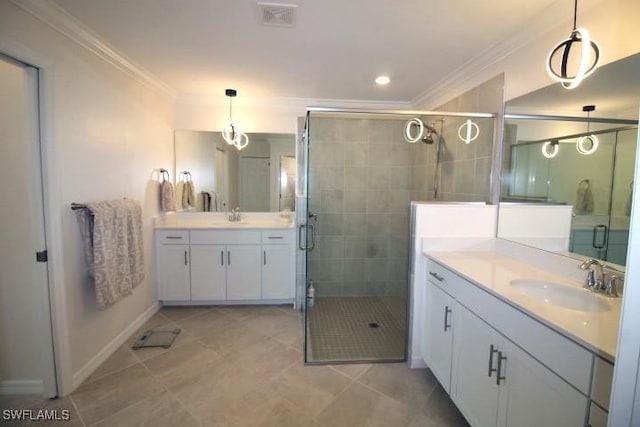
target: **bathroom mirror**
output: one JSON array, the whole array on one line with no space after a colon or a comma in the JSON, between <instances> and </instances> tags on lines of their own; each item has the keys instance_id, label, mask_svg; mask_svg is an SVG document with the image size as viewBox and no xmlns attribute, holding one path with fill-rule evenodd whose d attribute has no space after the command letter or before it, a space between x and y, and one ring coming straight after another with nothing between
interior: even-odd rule
<instances>
[{"instance_id":1,"label":"bathroom mirror","mask_svg":"<svg viewBox=\"0 0 640 427\"><path fill-rule=\"evenodd\" d=\"M600 68L578 88L569 91L555 84L506 102L501 200L498 237L557 252L578 254L624 265L626 256L638 132L639 95L637 89L640 85L640 53ZM596 111L583 111L583 106L594 105Z\"/></svg>"},{"instance_id":2,"label":"bathroom mirror","mask_svg":"<svg viewBox=\"0 0 640 427\"><path fill-rule=\"evenodd\" d=\"M225 142L220 132L177 130L174 137L175 162L174 175L179 210L187 212L217 211L226 212L237 207L246 212L275 212L287 209L294 210L296 165L295 158L295 134L249 133L249 145L240 151ZM186 183L189 179L193 183L195 199L191 204L181 202Z\"/></svg>"}]
</instances>

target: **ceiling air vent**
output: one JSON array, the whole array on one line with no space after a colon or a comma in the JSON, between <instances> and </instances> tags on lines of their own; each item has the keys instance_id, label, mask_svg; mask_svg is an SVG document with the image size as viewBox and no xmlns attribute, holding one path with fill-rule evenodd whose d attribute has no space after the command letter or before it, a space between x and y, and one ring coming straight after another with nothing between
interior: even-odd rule
<instances>
[{"instance_id":1,"label":"ceiling air vent","mask_svg":"<svg viewBox=\"0 0 640 427\"><path fill-rule=\"evenodd\" d=\"M260 17L262 24L267 26L290 27L294 27L296 15L297 5L289 4L283 4L262 2L258 2Z\"/></svg>"}]
</instances>

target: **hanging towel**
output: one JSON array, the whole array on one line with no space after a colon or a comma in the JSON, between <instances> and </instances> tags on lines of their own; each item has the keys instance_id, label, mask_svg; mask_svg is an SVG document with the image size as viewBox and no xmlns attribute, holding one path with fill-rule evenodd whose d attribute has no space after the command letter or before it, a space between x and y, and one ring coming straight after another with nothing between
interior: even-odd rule
<instances>
[{"instance_id":1,"label":"hanging towel","mask_svg":"<svg viewBox=\"0 0 640 427\"><path fill-rule=\"evenodd\" d=\"M172 182L165 180L160 184L161 188L160 194L161 200L161 210L165 212L171 211L175 211L176 201L175 196L175 192Z\"/></svg>"},{"instance_id":2,"label":"hanging towel","mask_svg":"<svg viewBox=\"0 0 640 427\"><path fill-rule=\"evenodd\" d=\"M590 185L590 181L587 179L583 179L585 180L580 181L577 188L577 193L575 205L575 211L577 214L592 213L594 209L594 204L593 195L591 191Z\"/></svg>"},{"instance_id":3,"label":"hanging towel","mask_svg":"<svg viewBox=\"0 0 640 427\"><path fill-rule=\"evenodd\" d=\"M97 307L101 309L113 304L132 292L133 288L140 284L144 278L144 268L141 207L139 202L128 199L122 200L104 201L87 204L87 208L75 211L80 227L85 251L85 255L90 275L94 280Z\"/></svg>"},{"instance_id":4,"label":"hanging towel","mask_svg":"<svg viewBox=\"0 0 640 427\"><path fill-rule=\"evenodd\" d=\"M182 192L182 209L186 209L190 207L194 207L196 205L195 190L192 179L183 183Z\"/></svg>"},{"instance_id":5,"label":"hanging towel","mask_svg":"<svg viewBox=\"0 0 640 427\"><path fill-rule=\"evenodd\" d=\"M218 211L218 206L217 195L215 192L211 191L209 193L208 191L210 204L209 207L209 211L216 212Z\"/></svg>"}]
</instances>

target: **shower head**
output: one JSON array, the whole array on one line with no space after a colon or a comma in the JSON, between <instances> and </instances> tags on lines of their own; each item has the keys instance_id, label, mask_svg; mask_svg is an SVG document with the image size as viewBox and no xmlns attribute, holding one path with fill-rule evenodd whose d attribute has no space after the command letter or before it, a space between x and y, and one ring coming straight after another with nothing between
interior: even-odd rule
<instances>
[{"instance_id":1,"label":"shower head","mask_svg":"<svg viewBox=\"0 0 640 427\"><path fill-rule=\"evenodd\" d=\"M435 123L431 123L433 124L424 124L426 130L425 134L421 139L423 143L429 144L429 145L434 143L433 134L437 135L438 137L438 133L435 128Z\"/></svg>"}]
</instances>

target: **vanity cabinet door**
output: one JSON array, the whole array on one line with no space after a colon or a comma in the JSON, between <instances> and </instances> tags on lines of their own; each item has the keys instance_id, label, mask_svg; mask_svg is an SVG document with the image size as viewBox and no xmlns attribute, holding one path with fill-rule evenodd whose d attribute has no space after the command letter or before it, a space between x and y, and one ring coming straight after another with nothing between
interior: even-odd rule
<instances>
[{"instance_id":1,"label":"vanity cabinet door","mask_svg":"<svg viewBox=\"0 0 640 427\"><path fill-rule=\"evenodd\" d=\"M262 299L287 299L292 298L291 291L291 282L290 273L292 261L289 245L263 245L262 286Z\"/></svg>"},{"instance_id":2,"label":"vanity cabinet door","mask_svg":"<svg viewBox=\"0 0 640 427\"><path fill-rule=\"evenodd\" d=\"M261 249L260 245L226 245L227 281L227 300L259 300L261 297L261 270L262 264Z\"/></svg>"},{"instance_id":3,"label":"vanity cabinet door","mask_svg":"<svg viewBox=\"0 0 640 427\"><path fill-rule=\"evenodd\" d=\"M451 390L451 397L467 420L473 427L493 427L497 426L498 402L500 387L497 383L496 372L489 369L496 369L498 364L498 351L502 341L502 336L464 307L456 303L454 309L454 320L455 328Z\"/></svg>"},{"instance_id":4,"label":"vanity cabinet door","mask_svg":"<svg viewBox=\"0 0 640 427\"><path fill-rule=\"evenodd\" d=\"M450 393L453 344L453 299L439 288L431 283L427 282L425 296L425 323L424 328L425 332L424 339L425 339L423 353L425 362L431 370L445 390Z\"/></svg>"},{"instance_id":5,"label":"vanity cabinet door","mask_svg":"<svg viewBox=\"0 0 640 427\"><path fill-rule=\"evenodd\" d=\"M500 391L499 418L498 426L505 427L517 426L524 427L554 426L561 427L580 427L585 425L585 421L589 399L507 339L505 339L501 350L506 358L502 363L501 375L505 377Z\"/></svg>"},{"instance_id":6,"label":"vanity cabinet door","mask_svg":"<svg viewBox=\"0 0 640 427\"><path fill-rule=\"evenodd\" d=\"M169 301L173 300L180 301L186 301L191 299L190 285L189 245L180 244L160 244L157 251L159 299Z\"/></svg>"},{"instance_id":7,"label":"vanity cabinet door","mask_svg":"<svg viewBox=\"0 0 640 427\"><path fill-rule=\"evenodd\" d=\"M191 300L226 300L226 249L225 245L191 245Z\"/></svg>"}]
</instances>

